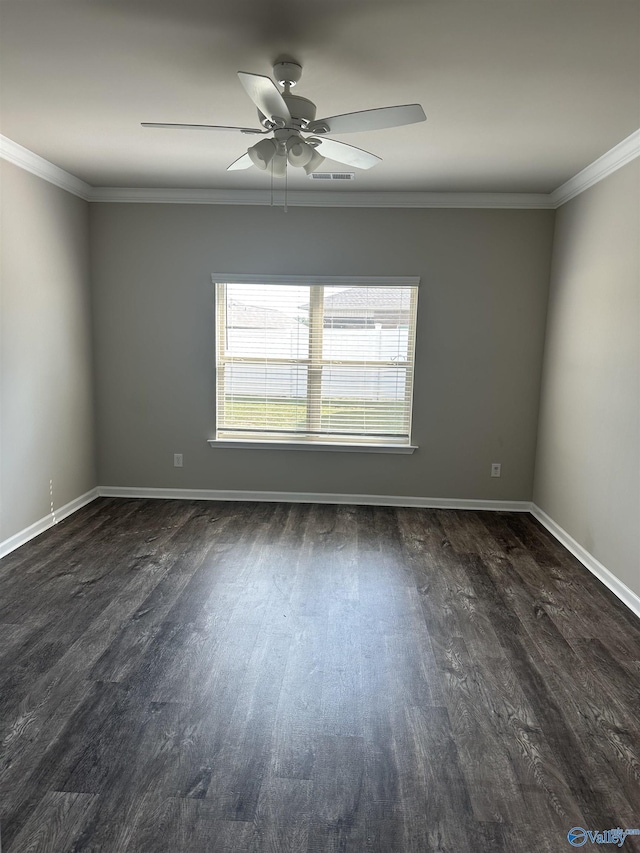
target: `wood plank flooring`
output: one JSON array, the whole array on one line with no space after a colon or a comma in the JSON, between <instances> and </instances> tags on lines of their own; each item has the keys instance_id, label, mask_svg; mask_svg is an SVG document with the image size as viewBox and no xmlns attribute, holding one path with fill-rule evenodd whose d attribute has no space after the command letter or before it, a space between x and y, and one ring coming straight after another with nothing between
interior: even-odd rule
<instances>
[{"instance_id":1,"label":"wood plank flooring","mask_svg":"<svg viewBox=\"0 0 640 853\"><path fill-rule=\"evenodd\" d=\"M568 829L640 828L640 623L529 515L343 506L100 499L0 561L0 825L3 853L262 853L357 851L388 853L553 853L569 848ZM640 838L628 837L623 849L640 851Z\"/></svg>"}]
</instances>

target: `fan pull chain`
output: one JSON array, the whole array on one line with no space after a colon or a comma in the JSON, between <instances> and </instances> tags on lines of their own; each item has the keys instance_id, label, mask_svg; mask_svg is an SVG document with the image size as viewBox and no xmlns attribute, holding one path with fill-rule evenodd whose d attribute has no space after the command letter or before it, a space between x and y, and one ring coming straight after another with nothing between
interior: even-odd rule
<instances>
[{"instance_id":1,"label":"fan pull chain","mask_svg":"<svg viewBox=\"0 0 640 853\"><path fill-rule=\"evenodd\" d=\"M285 183L284 206L284 213L288 212L287 202L288 200L288 163L285 167Z\"/></svg>"},{"instance_id":2,"label":"fan pull chain","mask_svg":"<svg viewBox=\"0 0 640 853\"><path fill-rule=\"evenodd\" d=\"M270 206L274 205L273 193L274 179L274 167L272 162L270 172Z\"/></svg>"}]
</instances>

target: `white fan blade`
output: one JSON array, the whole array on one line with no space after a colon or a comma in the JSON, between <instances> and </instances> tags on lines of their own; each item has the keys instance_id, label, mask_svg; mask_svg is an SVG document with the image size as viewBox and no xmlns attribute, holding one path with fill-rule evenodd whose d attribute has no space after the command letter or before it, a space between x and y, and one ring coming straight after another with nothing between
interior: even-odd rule
<instances>
[{"instance_id":1,"label":"white fan blade","mask_svg":"<svg viewBox=\"0 0 640 853\"><path fill-rule=\"evenodd\" d=\"M312 123L310 127L310 132L319 133L319 126L326 126L329 133L348 133L381 129L402 126L426 120L426 116L420 104L409 104L348 113L318 120Z\"/></svg>"},{"instance_id":2,"label":"white fan blade","mask_svg":"<svg viewBox=\"0 0 640 853\"><path fill-rule=\"evenodd\" d=\"M291 116L285 101L273 81L268 77L246 72L238 72L238 76L242 85L249 96L261 113L273 121L278 118L283 120L288 124L291 120Z\"/></svg>"},{"instance_id":3,"label":"white fan blade","mask_svg":"<svg viewBox=\"0 0 640 853\"><path fill-rule=\"evenodd\" d=\"M247 134L264 134L270 131L250 128L227 126L217 126L193 124L169 123L141 122L142 127L199 130L230 131L238 131Z\"/></svg>"},{"instance_id":4,"label":"white fan blade","mask_svg":"<svg viewBox=\"0 0 640 853\"><path fill-rule=\"evenodd\" d=\"M227 167L227 171L234 170L239 170L246 169L252 166L253 164L247 152L240 157L233 162Z\"/></svg>"},{"instance_id":5,"label":"white fan blade","mask_svg":"<svg viewBox=\"0 0 640 853\"><path fill-rule=\"evenodd\" d=\"M315 143L314 147L323 157L331 159L347 165L362 169L368 169L381 162L381 158L375 155L353 146L334 140L322 137L309 140Z\"/></svg>"}]
</instances>

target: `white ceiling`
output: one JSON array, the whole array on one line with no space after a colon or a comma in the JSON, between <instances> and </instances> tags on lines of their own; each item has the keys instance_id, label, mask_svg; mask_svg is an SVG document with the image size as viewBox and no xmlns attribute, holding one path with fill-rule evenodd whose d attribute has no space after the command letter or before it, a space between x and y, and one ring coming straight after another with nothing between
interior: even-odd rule
<instances>
[{"instance_id":1,"label":"white ceiling","mask_svg":"<svg viewBox=\"0 0 640 853\"><path fill-rule=\"evenodd\" d=\"M0 0L0 133L95 186L268 189L270 176L255 169L227 173L226 166L256 140L239 134L142 129L141 120L256 126L256 111L237 80L236 70L269 74L275 58L286 53L304 65L303 79L293 93L311 98L318 106L318 116L419 101L427 114L427 123L336 138L379 154L384 161L369 172L357 171L356 182L330 185L355 191L550 192L640 127L640 0L324 0L175 0L166 3L153 0ZM290 171L289 187L310 190L328 185L311 182L300 169ZM327 160L322 169L341 168Z\"/></svg>"}]
</instances>

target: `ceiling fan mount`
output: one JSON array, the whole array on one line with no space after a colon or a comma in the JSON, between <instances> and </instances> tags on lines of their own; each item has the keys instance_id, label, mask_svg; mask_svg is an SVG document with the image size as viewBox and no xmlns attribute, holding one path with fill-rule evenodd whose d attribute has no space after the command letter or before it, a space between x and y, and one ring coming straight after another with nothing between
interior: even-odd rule
<instances>
[{"instance_id":1,"label":"ceiling fan mount","mask_svg":"<svg viewBox=\"0 0 640 853\"><path fill-rule=\"evenodd\" d=\"M291 93L290 89L301 80L303 66L288 57L273 64L273 76L283 89L282 93L270 77L247 72L238 72L239 79L247 94L257 108L260 128L145 122L141 123L144 127L231 131L261 135L273 134L273 139L262 139L229 166L228 170L246 169L254 165L265 172L268 168L274 176L285 176L287 164L295 167L302 167L308 175L316 170L327 157L343 164L367 170L381 161L379 157L356 147L325 137L326 133L347 133L396 127L427 120L420 104L401 105L361 111L316 120L316 105L308 99Z\"/></svg>"},{"instance_id":2,"label":"ceiling fan mount","mask_svg":"<svg viewBox=\"0 0 640 853\"><path fill-rule=\"evenodd\" d=\"M291 88L297 84L300 80L302 75L302 66L296 62L290 61L278 61L273 66L273 77L280 85L286 88Z\"/></svg>"}]
</instances>

